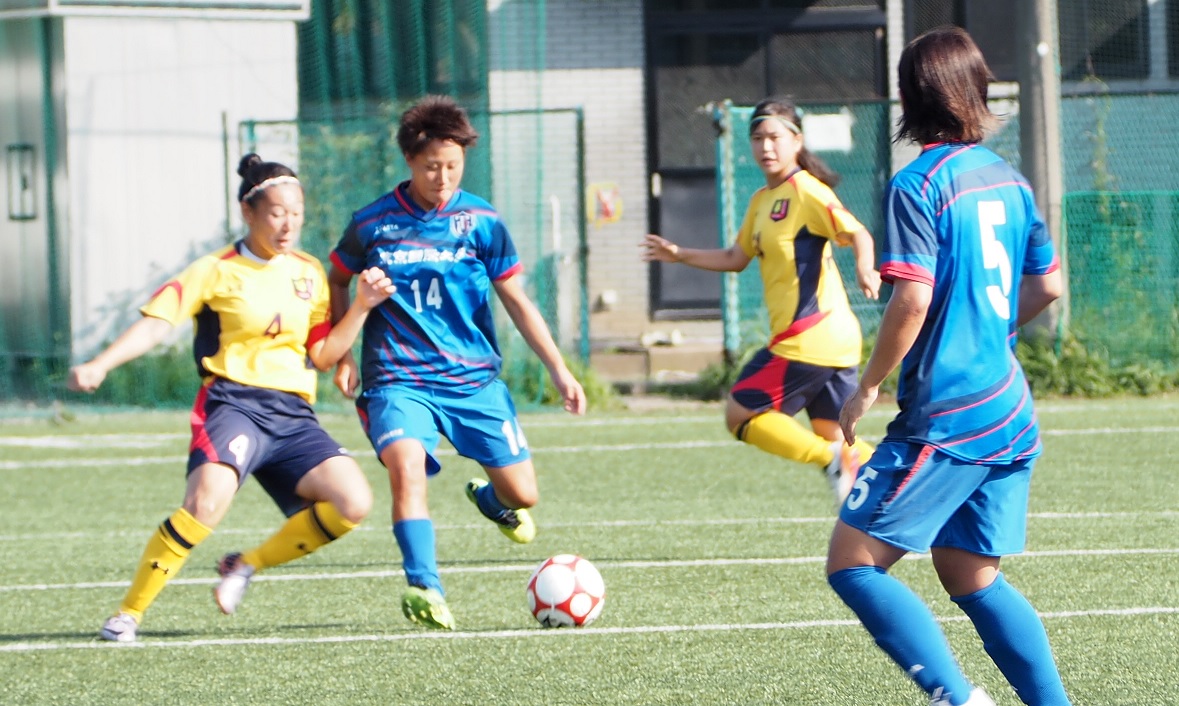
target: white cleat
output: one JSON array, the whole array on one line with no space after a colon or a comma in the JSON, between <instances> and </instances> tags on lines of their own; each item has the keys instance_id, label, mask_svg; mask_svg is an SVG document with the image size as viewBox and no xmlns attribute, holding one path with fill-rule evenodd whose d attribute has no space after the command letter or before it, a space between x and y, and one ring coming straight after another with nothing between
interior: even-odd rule
<instances>
[{"instance_id":1,"label":"white cleat","mask_svg":"<svg viewBox=\"0 0 1179 706\"><path fill-rule=\"evenodd\" d=\"M232 553L224 556L218 563L218 570L221 580L213 589L215 601L222 612L228 615L234 614L241 602L255 572L254 567L241 561L241 553Z\"/></svg>"},{"instance_id":2,"label":"white cleat","mask_svg":"<svg viewBox=\"0 0 1179 706\"><path fill-rule=\"evenodd\" d=\"M100 630L99 636L102 640L126 643L134 642L137 637L138 621L129 614L121 612L108 619Z\"/></svg>"}]
</instances>

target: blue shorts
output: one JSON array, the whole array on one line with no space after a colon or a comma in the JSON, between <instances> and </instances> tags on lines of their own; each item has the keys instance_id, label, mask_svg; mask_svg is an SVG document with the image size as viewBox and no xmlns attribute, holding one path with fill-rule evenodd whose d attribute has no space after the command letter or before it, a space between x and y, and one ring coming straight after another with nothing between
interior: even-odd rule
<instances>
[{"instance_id":1,"label":"blue shorts","mask_svg":"<svg viewBox=\"0 0 1179 706\"><path fill-rule=\"evenodd\" d=\"M487 467L498 468L529 460L530 453L517 419L516 410L507 387L501 380L495 380L474 393L457 393L441 388L413 387L405 385L387 385L364 391L357 400L357 407L363 427L378 457L389 444L402 439L417 439L427 451L427 474L435 474L442 468L434 453L442 435L448 439L459 454Z\"/></svg>"},{"instance_id":2,"label":"blue shorts","mask_svg":"<svg viewBox=\"0 0 1179 706\"><path fill-rule=\"evenodd\" d=\"M845 523L891 545L913 552L926 552L932 547L953 547L986 556L1005 556L1022 552L1025 546L1028 497L1034 459L1026 459L1011 464L991 465L969 462L952 457L931 446L905 442L885 441L878 446L869 461L860 468L854 487L840 510L840 519Z\"/></svg>"},{"instance_id":3,"label":"blue shorts","mask_svg":"<svg viewBox=\"0 0 1179 706\"><path fill-rule=\"evenodd\" d=\"M224 379L217 379L198 392L191 419L193 436L189 454L188 474L204 463L220 463L233 467L239 475L239 486L252 474L284 514L289 517L310 504L295 493L295 486L308 472L324 461L347 453L319 424L311 406L301 397L292 393L244 385Z\"/></svg>"},{"instance_id":4,"label":"blue shorts","mask_svg":"<svg viewBox=\"0 0 1179 706\"><path fill-rule=\"evenodd\" d=\"M841 408L857 387L857 367L839 368L815 365L791 360L772 354L767 347L757 352L743 368L730 393L733 400L744 408L757 412L775 410L792 417L805 408L810 419L838 420Z\"/></svg>"}]
</instances>

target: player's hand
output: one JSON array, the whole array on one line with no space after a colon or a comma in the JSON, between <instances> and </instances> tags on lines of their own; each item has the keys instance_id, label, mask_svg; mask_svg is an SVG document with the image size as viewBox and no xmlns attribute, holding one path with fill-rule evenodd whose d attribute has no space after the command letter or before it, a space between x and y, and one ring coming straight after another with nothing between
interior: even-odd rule
<instances>
[{"instance_id":1,"label":"player's hand","mask_svg":"<svg viewBox=\"0 0 1179 706\"><path fill-rule=\"evenodd\" d=\"M877 270L870 268L861 269L857 267L857 285L866 298L876 301L879 297L879 291L881 284L881 277Z\"/></svg>"},{"instance_id":2,"label":"player's hand","mask_svg":"<svg viewBox=\"0 0 1179 706\"><path fill-rule=\"evenodd\" d=\"M361 272L358 278L356 301L367 310L374 308L389 298L397 290L391 280L380 268L372 267Z\"/></svg>"},{"instance_id":3,"label":"player's hand","mask_svg":"<svg viewBox=\"0 0 1179 706\"><path fill-rule=\"evenodd\" d=\"M576 415L584 414L587 403L584 391L581 385L566 368L551 375L552 382L562 397L566 411Z\"/></svg>"},{"instance_id":4,"label":"player's hand","mask_svg":"<svg viewBox=\"0 0 1179 706\"><path fill-rule=\"evenodd\" d=\"M72 367L68 374L67 385L68 390L82 392L94 392L103 382L107 374L107 370L92 361Z\"/></svg>"},{"instance_id":5,"label":"player's hand","mask_svg":"<svg viewBox=\"0 0 1179 706\"><path fill-rule=\"evenodd\" d=\"M879 392L878 388L866 389L858 384L855 393L844 403L839 416L839 423L848 444L854 443L856 439L855 432L857 424L872 406L878 397Z\"/></svg>"},{"instance_id":6,"label":"player's hand","mask_svg":"<svg viewBox=\"0 0 1179 706\"><path fill-rule=\"evenodd\" d=\"M349 399L355 399L357 390L360 383L357 364L350 351L338 362L333 378L333 382L343 395Z\"/></svg>"},{"instance_id":7,"label":"player's hand","mask_svg":"<svg viewBox=\"0 0 1179 706\"><path fill-rule=\"evenodd\" d=\"M672 263L679 262L679 246L655 234L647 234L640 246L644 249L643 256L643 261L648 262L656 261Z\"/></svg>"}]
</instances>

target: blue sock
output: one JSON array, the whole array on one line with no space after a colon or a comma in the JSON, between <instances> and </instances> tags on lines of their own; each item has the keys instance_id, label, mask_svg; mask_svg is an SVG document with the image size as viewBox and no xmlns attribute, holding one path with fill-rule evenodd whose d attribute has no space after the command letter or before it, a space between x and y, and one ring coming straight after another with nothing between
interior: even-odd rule
<instances>
[{"instance_id":1,"label":"blue sock","mask_svg":"<svg viewBox=\"0 0 1179 706\"><path fill-rule=\"evenodd\" d=\"M1005 581L1004 575L1000 572L994 582L986 588L964 596L951 597L973 622L987 652L1024 703L1034 706L1069 706L1070 702L1066 694L1052 654L1044 627L1033 607L1019 591Z\"/></svg>"},{"instance_id":2,"label":"blue sock","mask_svg":"<svg viewBox=\"0 0 1179 706\"><path fill-rule=\"evenodd\" d=\"M496 495L492 484L489 483L475 490L475 495L478 507L482 514L494 521L498 521L502 514L511 510L501 502Z\"/></svg>"},{"instance_id":3,"label":"blue sock","mask_svg":"<svg viewBox=\"0 0 1179 706\"><path fill-rule=\"evenodd\" d=\"M877 566L861 566L838 571L828 577L828 582L848 607L852 609L879 646L929 695L946 699L953 704L962 704L969 698L972 688L952 655L944 635L929 609L910 589Z\"/></svg>"},{"instance_id":4,"label":"blue sock","mask_svg":"<svg viewBox=\"0 0 1179 706\"><path fill-rule=\"evenodd\" d=\"M435 540L434 528L431 519L411 519L394 522L393 533L403 557L403 568L409 585L424 588L433 588L443 593L436 561Z\"/></svg>"}]
</instances>

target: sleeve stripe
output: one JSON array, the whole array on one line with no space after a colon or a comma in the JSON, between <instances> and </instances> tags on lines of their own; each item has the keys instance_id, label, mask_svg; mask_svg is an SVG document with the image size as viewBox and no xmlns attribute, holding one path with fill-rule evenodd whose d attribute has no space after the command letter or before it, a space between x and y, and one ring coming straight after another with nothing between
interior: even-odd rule
<instances>
[{"instance_id":1,"label":"sleeve stripe","mask_svg":"<svg viewBox=\"0 0 1179 706\"><path fill-rule=\"evenodd\" d=\"M352 276L356 274L347 266L343 262L336 251L333 251L329 257L331 263L341 270Z\"/></svg>"},{"instance_id":2,"label":"sleeve stripe","mask_svg":"<svg viewBox=\"0 0 1179 706\"><path fill-rule=\"evenodd\" d=\"M309 348L320 341L327 337L331 329L331 321L326 321L311 328L304 347Z\"/></svg>"},{"instance_id":3,"label":"sleeve stripe","mask_svg":"<svg viewBox=\"0 0 1179 706\"><path fill-rule=\"evenodd\" d=\"M936 283L932 272L918 265L900 262L887 262L880 269L881 278L887 282L892 282L896 279L902 279L924 283L932 286Z\"/></svg>"},{"instance_id":4,"label":"sleeve stripe","mask_svg":"<svg viewBox=\"0 0 1179 706\"><path fill-rule=\"evenodd\" d=\"M493 281L499 282L507 279L515 275L522 273L524 269L522 263L518 262L501 274L499 276L495 277Z\"/></svg>"}]
</instances>

